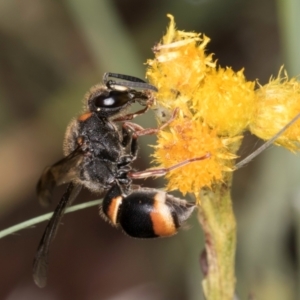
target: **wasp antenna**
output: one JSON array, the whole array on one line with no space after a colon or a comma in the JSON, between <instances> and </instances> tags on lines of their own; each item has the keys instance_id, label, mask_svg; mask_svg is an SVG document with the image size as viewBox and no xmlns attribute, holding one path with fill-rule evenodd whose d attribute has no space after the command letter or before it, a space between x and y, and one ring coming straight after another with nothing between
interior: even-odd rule
<instances>
[{"instance_id":1,"label":"wasp antenna","mask_svg":"<svg viewBox=\"0 0 300 300\"><path fill-rule=\"evenodd\" d=\"M108 77L114 78L123 79L127 81L134 82L138 82L147 83L146 81L136 77L128 75L120 74L116 73L106 72L103 77L103 80L105 84L106 82Z\"/></svg>"},{"instance_id":2,"label":"wasp antenna","mask_svg":"<svg viewBox=\"0 0 300 300\"><path fill-rule=\"evenodd\" d=\"M156 92L159 90L154 86L150 84L142 82L116 82L117 85L125 86L125 87L142 89L147 90L152 90Z\"/></svg>"},{"instance_id":3,"label":"wasp antenna","mask_svg":"<svg viewBox=\"0 0 300 300\"><path fill-rule=\"evenodd\" d=\"M103 77L103 81L109 88L113 85L118 85L131 88L135 88L148 90L152 90L156 92L159 90L154 86L139 78L132 76L120 74L116 73L106 72ZM125 80L128 82L122 81L113 81L108 79L111 78L116 78Z\"/></svg>"}]
</instances>

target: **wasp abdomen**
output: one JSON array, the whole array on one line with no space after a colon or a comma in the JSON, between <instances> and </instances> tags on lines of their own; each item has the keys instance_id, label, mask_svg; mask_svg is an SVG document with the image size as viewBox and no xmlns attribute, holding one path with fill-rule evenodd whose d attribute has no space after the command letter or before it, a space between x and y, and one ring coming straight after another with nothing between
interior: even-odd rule
<instances>
[{"instance_id":1,"label":"wasp abdomen","mask_svg":"<svg viewBox=\"0 0 300 300\"><path fill-rule=\"evenodd\" d=\"M177 233L178 229L181 225L191 214L195 207L195 205L183 200L174 197L162 191L153 189L143 189L131 192L128 196L123 198L119 192L118 193L119 188L115 186L110 191L105 198L103 202L102 209L103 214L108 218L113 225L118 225L122 228L124 232L133 237L140 238L150 238L171 236Z\"/></svg>"}]
</instances>

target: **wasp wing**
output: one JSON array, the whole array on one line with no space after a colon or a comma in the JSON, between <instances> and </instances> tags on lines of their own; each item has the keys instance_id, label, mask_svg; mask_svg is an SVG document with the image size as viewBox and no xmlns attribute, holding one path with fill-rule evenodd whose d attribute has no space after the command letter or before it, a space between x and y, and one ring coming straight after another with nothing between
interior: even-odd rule
<instances>
[{"instance_id":1,"label":"wasp wing","mask_svg":"<svg viewBox=\"0 0 300 300\"><path fill-rule=\"evenodd\" d=\"M33 278L35 283L40 287L44 287L47 283L48 261L49 247L56 234L61 219L62 219L65 209L72 203L79 193L82 186L74 183L70 183L67 189L55 210L48 224L47 225L42 238L39 245L34 259L33 268Z\"/></svg>"},{"instance_id":2,"label":"wasp wing","mask_svg":"<svg viewBox=\"0 0 300 300\"><path fill-rule=\"evenodd\" d=\"M79 146L73 152L50 167L47 167L44 171L37 185L37 193L39 201L43 206L48 206L51 202L52 193L55 186L70 182L77 178L79 174L79 170L78 166L81 164L83 157L83 152Z\"/></svg>"}]
</instances>

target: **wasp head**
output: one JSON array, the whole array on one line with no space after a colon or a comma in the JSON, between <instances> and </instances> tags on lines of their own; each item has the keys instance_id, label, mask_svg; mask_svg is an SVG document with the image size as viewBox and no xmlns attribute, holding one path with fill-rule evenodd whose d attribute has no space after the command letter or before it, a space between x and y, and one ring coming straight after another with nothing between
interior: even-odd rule
<instances>
[{"instance_id":1,"label":"wasp head","mask_svg":"<svg viewBox=\"0 0 300 300\"><path fill-rule=\"evenodd\" d=\"M93 87L87 95L87 103L89 111L97 113L98 116L104 118L108 118L116 115L123 111L132 104L136 102L144 106L151 106L149 104L152 100L150 90L157 91L155 87L140 79L135 77L124 75L112 73L105 73L103 80L105 85L97 85ZM121 78L127 81L122 81L108 80L108 77L117 78ZM139 92L137 89L143 90Z\"/></svg>"}]
</instances>

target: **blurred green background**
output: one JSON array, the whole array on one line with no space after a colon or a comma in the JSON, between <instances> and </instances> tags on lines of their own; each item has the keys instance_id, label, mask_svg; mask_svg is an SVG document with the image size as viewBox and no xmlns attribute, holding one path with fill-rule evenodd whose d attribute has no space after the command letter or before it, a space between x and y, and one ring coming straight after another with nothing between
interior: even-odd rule
<instances>
[{"instance_id":1,"label":"blurred green background","mask_svg":"<svg viewBox=\"0 0 300 300\"><path fill-rule=\"evenodd\" d=\"M167 13L174 14L178 29L204 33L212 39L207 50L213 52L222 66L231 66L236 71L244 67L248 79L266 83L271 75L276 75L281 65L285 65L290 75L300 74L300 0L155 0L149 1L127 0L67 0L63 1L37 0L1 0L0 5L0 156L0 230L53 209L66 187L57 188L51 209L46 210L40 207L35 196L35 185L44 167L53 163L62 157L62 141L67 123L81 111L83 94L94 84L100 82L104 72L111 71L145 78L145 60L153 57L151 49L161 38L168 23ZM32 260L46 224L41 224L0 240L0 299L73 299L131 299L175 299L203 299L199 263L199 256L203 246L203 237L195 215L181 232L173 238L154 240L135 240L112 228L97 215L99 210L95 207L67 215L51 248L49 282L47 287L41 290L34 285L31 276ZM299 245L300 237L300 157L274 146L235 174L233 192L234 207L238 223L238 245L236 263L238 299L300 299ZM154 142L143 137L141 141L141 153L135 167L140 170L150 167L149 144ZM244 158L262 143L247 133L240 154ZM144 126L156 126L151 112L135 120ZM81 202L97 198L85 190L76 202ZM163 182L148 180L140 183L149 186L162 186Z\"/></svg>"}]
</instances>

